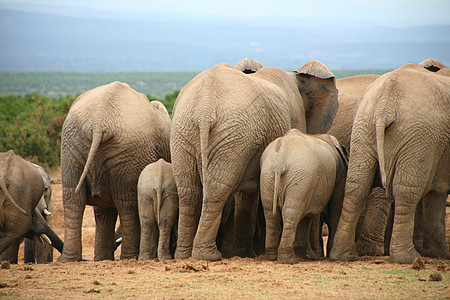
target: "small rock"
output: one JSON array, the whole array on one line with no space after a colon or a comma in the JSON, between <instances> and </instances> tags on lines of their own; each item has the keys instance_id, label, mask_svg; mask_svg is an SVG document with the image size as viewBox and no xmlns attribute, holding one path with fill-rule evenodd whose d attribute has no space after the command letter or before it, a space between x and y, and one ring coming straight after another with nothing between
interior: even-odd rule
<instances>
[{"instance_id":1,"label":"small rock","mask_svg":"<svg viewBox=\"0 0 450 300\"><path fill-rule=\"evenodd\" d=\"M10 262L8 261L2 261L1 265L1 269L10 269Z\"/></svg>"},{"instance_id":2,"label":"small rock","mask_svg":"<svg viewBox=\"0 0 450 300\"><path fill-rule=\"evenodd\" d=\"M416 258L415 258L412 264L412 269L416 270L420 270L425 269L425 264L422 258L420 256Z\"/></svg>"},{"instance_id":3,"label":"small rock","mask_svg":"<svg viewBox=\"0 0 450 300\"><path fill-rule=\"evenodd\" d=\"M443 279L441 274L439 273L432 273L434 274L430 274L429 282L430 281L442 281L442 279Z\"/></svg>"}]
</instances>

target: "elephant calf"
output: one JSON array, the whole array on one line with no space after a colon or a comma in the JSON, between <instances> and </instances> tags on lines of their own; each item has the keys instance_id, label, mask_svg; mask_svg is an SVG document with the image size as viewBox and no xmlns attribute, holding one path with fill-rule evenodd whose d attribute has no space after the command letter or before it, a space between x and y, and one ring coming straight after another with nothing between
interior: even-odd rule
<instances>
[{"instance_id":1,"label":"elephant calf","mask_svg":"<svg viewBox=\"0 0 450 300\"><path fill-rule=\"evenodd\" d=\"M261 158L261 197L266 223L266 246L265 251L266 259L287 263L295 262L294 244L299 236L307 236L307 249L311 250L309 239L310 231L318 234L320 222L311 222L318 219L321 213L328 204L328 212L331 217L329 225L330 230L327 248L331 249L331 245L338 222L343 199L346 171L347 153L335 137L326 134L314 135L305 134L296 129L291 129L286 135L275 140L266 148ZM312 236L312 240L318 240L318 237ZM281 217L283 226L281 234Z\"/></svg>"},{"instance_id":2,"label":"elephant calf","mask_svg":"<svg viewBox=\"0 0 450 300\"><path fill-rule=\"evenodd\" d=\"M172 165L163 159L159 160L146 166L139 176L137 188L138 192L138 208L141 227L141 234L139 256L139 260L143 260L152 259L157 257L159 260L172 258L170 251L171 230L176 234L175 225L178 218L178 196L172 170Z\"/></svg>"}]
</instances>

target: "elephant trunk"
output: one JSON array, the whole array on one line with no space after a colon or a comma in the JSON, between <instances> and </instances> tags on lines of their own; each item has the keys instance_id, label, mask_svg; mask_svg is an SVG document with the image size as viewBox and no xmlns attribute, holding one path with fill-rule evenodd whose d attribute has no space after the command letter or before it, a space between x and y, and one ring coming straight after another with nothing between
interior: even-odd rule
<instances>
[{"instance_id":1,"label":"elephant trunk","mask_svg":"<svg viewBox=\"0 0 450 300\"><path fill-rule=\"evenodd\" d=\"M81 188L81 186L94 160L95 155L100 144L103 136L101 129L97 127L97 128L93 129L92 134L92 141L87 160L82 174L75 190L75 194L79 192Z\"/></svg>"},{"instance_id":2,"label":"elephant trunk","mask_svg":"<svg viewBox=\"0 0 450 300\"><path fill-rule=\"evenodd\" d=\"M33 236L34 235L41 236L39 235L43 234L47 235L51 242L52 246L56 249L61 253L62 253L64 244L62 241L49 225L45 220L39 211L35 208L33 215L33 220L31 232Z\"/></svg>"}]
</instances>

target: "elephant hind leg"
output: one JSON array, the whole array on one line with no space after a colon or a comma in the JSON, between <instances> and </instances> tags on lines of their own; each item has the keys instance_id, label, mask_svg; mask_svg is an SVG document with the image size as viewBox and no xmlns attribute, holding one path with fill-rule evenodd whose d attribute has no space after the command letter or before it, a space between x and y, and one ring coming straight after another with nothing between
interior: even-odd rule
<instances>
[{"instance_id":1,"label":"elephant hind leg","mask_svg":"<svg viewBox=\"0 0 450 300\"><path fill-rule=\"evenodd\" d=\"M448 252L445 240L445 226L446 204L446 193L438 193L434 191L431 191L423 197L423 254L424 256L437 257L446 257ZM420 220L416 220L416 222L420 222Z\"/></svg>"},{"instance_id":2,"label":"elephant hind leg","mask_svg":"<svg viewBox=\"0 0 450 300\"><path fill-rule=\"evenodd\" d=\"M420 200L421 188L416 186L394 185L393 192L395 200L395 206L394 221L390 246L390 260L397 263L412 263L415 258L419 256L419 254L415 248L413 243L414 221L416 206Z\"/></svg>"},{"instance_id":3,"label":"elephant hind leg","mask_svg":"<svg viewBox=\"0 0 450 300\"><path fill-rule=\"evenodd\" d=\"M114 238L116 221L117 219L117 209L109 207L94 207L94 212L96 224L95 243L94 261L107 260L114 260L115 240Z\"/></svg>"}]
</instances>

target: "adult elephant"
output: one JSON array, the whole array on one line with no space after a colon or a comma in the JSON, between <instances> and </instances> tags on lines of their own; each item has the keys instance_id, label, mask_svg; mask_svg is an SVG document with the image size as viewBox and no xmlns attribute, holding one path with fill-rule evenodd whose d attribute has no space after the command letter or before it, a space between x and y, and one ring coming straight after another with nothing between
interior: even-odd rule
<instances>
[{"instance_id":1,"label":"adult elephant","mask_svg":"<svg viewBox=\"0 0 450 300\"><path fill-rule=\"evenodd\" d=\"M44 243L42 237L33 237L31 238L25 238L24 243L24 263L44 263L53 262L53 249L52 245L48 243ZM44 184L44 192L36 207L39 212L47 223L50 225L49 219L51 214L51 194L52 190L50 177L46 171L40 166L36 164L33 164L37 169L41 176ZM18 259L18 253L21 240L12 244L0 257L0 261L7 260L13 263L17 263ZM42 245L36 245L38 240Z\"/></svg>"},{"instance_id":2,"label":"adult elephant","mask_svg":"<svg viewBox=\"0 0 450 300\"><path fill-rule=\"evenodd\" d=\"M6 253L7 257L1 257L17 264L17 249L23 237L32 238L43 235L58 251L62 252L63 248L62 242L43 217L40 210L37 207L38 203L43 195L45 186L41 175L35 166L10 150L11 151L0 153L0 256L8 249L15 251L15 255L11 256L11 252Z\"/></svg>"},{"instance_id":3,"label":"adult elephant","mask_svg":"<svg viewBox=\"0 0 450 300\"><path fill-rule=\"evenodd\" d=\"M418 64L408 63L393 71L380 76L365 92L358 103L352 130L350 153L345 196L342 212L330 257L339 260L353 260L357 258L354 236L358 218L363 208L379 165L381 180L388 197L393 196L395 203L395 210L392 237L390 245L390 256L392 261L400 263L410 263L419 255L413 244L414 213L418 202L423 198L424 214L424 254L439 256L445 256L447 252L445 241L445 199L450 186L450 104L449 100L450 90L450 78L444 69L435 73Z\"/></svg>"},{"instance_id":4,"label":"adult elephant","mask_svg":"<svg viewBox=\"0 0 450 300\"><path fill-rule=\"evenodd\" d=\"M222 257L216 246L216 238L224 205L232 194L235 202L234 227L238 230L237 242L245 240L245 246L236 253L242 256L252 255L252 242L259 189L259 160L264 149L274 139L285 134L290 128L296 128L304 132L315 133L325 133L330 127L338 106L337 93L334 76L324 64L312 60L294 73L290 73L275 67L264 67L252 74L246 74L227 64L220 64L199 74L182 89L176 101L170 141L174 176L179 195L180 208L178 239L175 258L186 258L190 256L197 259L218 260Z\"/></svg>"},{"instance_id":5,"label":"adult elephant","mask_svg":"<svg viewBox=\"0 0 450 300\"><path fill-rule=\"evenodd\" d=\"M65 221L65 245L63 253L57 261L78 261L82 260L81 228L85 204L94 206L96 225L94 260L114 259L115 242L114 233L117 216L119 214L122 234L121 259L137 258L139 249L139 239L140 233L137 198L137 183L139 175L145 166L162 158L170 162L169 139L171 121L169 115L162 104L156 101L150 102L146 96L134 90L125 83L115 82L95 88L84 93L75 100L63 125L62 134L61 165L63 192L63 201Z\"/></svg>"}]
</instances>

